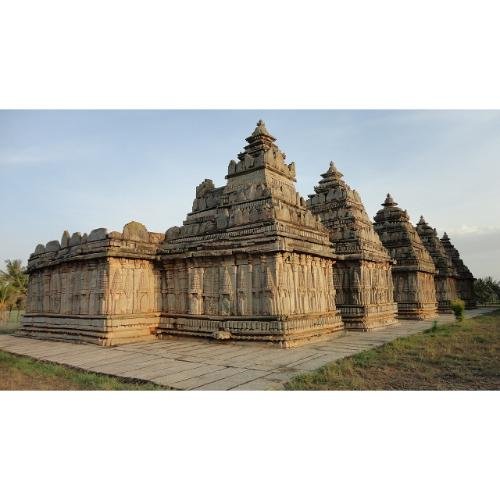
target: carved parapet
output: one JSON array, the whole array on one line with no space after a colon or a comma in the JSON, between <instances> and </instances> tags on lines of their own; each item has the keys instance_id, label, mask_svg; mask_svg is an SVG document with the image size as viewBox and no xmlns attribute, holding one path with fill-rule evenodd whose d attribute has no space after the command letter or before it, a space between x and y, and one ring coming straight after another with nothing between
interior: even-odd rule
<instances>
[{"instance_id":1,"label":"carved parapet","mask_svg":"<svg viewBox=\"0 0 500 500\"><path fill-rule=\"evenodd\" d=\"M31 255L28 262L28 272L46 267L74 261L111 257L146 258L154 259L159 248L164 238L164 234L148 232L142 224L132 222L124 226L123 233L117 232L109 232L104 228L97 229L82 237L79 233L74 233L70 238L67 230L63 233L61 245L58 241L51 241L44 246L40 244Z\"/></svg>"}]
</instances>

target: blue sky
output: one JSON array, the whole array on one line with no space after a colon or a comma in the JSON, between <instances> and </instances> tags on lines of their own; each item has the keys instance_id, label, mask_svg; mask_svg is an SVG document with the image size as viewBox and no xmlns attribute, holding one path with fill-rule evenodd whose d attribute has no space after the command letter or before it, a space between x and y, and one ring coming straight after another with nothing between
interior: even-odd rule
<instances>
[{"instance_id":1,"label":"blue sky","mask_svg":"<svg viewBox=\"0 0 500 500\"><path fill-rule=\"evenodd\" d=\"M500 277L500 111L276 111L262 110L226 111L89 111L0 111L0 264L7 258L27 259L37 243L60 238L63 230L87 232L99 226L118 231L130 220L142 221L150 230L163 232L172 225L180 225L191 207L196 185L207 177L213 179L216 185L222 185L229 161L239 153L258 119L263 118L269 131L278 138L278 145L297 166L297 189L304 197L309 194L332 158L343 173L347 182L360 193L370 216L374 216L388 191L407 210L415 224L421 214L441 233L446 230L475 275Z\"/></svg>"}]
</instances>

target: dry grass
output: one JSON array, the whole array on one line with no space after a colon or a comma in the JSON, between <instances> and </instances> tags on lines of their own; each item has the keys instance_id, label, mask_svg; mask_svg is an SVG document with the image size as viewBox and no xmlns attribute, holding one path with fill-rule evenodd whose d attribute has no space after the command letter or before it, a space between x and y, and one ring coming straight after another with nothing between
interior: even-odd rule
<instances>
[{"instance_id":1,"label":"dry grass","mask_svg":"<svg viewBox=\"0 0 500 500\"><path fill-rule=\"evenodd\" d=\"M163 390L167 388L151 383L143 383L139 381L132 381L70 368L53 363L40 361L29 358L0 351L0 390Z\"/></svg>"},{"instance_id":2,"label":"dry grass","mask_svg":"<svg viewBox=\"0 0 500 500\"><path fill-rule=\"evenodd\" d=\"M367 351L326 366L312 373L299 376L295 378L284 387L290 390L500 390L500 310L489 314L429 330L427 332L400 339L375 349Z\"/></svg>"},{"instance_id":3,"label":"dry grass","mask_svg":"<svg viewBox=\"0 0 500 500\"><path fill-rule=\"evenodd\" d=\"M4 320L0 321L0 334L10 334L15 332L19 328L20 324L20 320L24 312L25 311L16 311L18 310L10 312L6 311L6 316Z\"/></svg>"}]
</instances>

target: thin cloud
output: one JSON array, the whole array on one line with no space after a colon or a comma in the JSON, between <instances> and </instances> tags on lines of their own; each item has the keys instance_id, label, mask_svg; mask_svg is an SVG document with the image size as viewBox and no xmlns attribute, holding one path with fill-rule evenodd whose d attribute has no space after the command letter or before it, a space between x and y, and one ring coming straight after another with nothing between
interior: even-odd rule
<instances>
[{"instance_id":1,"label":"thin cloud","mask_svg":"<svg viewBox=\"0 0 500 500\"><path fill-rule=\"evenodd\" d=\"M48 158L34 154L26 153L16 153L12 154L0 154L0 167L10 167L30 165L38 164L46 162Z\"/></svg>"},{"instance_id":2,"label":"thin cloud","mask_svg":"<svg viewBox=\"0 0 500 500\"><path fill-rule=\"evenodd\" d=\"M485 235L492 234L500 232L500 226L474 226L462 225L461 227L452 229L446 232L450 235L455 235L464 236L471 235Z\"/></svg>"}]
</instances>

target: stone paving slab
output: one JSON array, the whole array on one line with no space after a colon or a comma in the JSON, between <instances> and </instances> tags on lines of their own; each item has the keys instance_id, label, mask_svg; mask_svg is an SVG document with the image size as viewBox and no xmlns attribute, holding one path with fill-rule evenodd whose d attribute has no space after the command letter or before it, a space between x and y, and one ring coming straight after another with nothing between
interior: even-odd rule
<instances>
[{"instance_id":1,"label":"stone paving slab","mask_svg":"<svg viewBox=\"0 0 500 500\"><path fill-rule=\"evenodd\" d=\"M246 370L242 372L231 376L228 376L223 379L210 383L204 385L198 388L201 390L227 390L235 388L243 384L262 378L266 372L259 370Z\"/></svg>"},{"instance_id":2,"label":"stone paving slab","mask_svg":"<svg viewBox=\"0 0 500 500\"><path fill-rule=\"evenodd\" d=\"M179 371L175 373L166 374L153 378L152 381L158 384L165 385L171 387L175 386L176 383L190 379L193 379L206 374L222 370L225 368L224 366L207 364L196 367L193 367L187 370Z\"/></svg>"},{"instance_id":3,"label":"stone paving slab","mask_svg":"<svg viewBox=\"0 0 500 500\"><path fill-rule=\"evenodd\" d=\"M206 339L178 338L152 341L109 348L94 345L69 343L49 340L41 340L4 334L0 335L0 350L67 365L99 373L145 380L177 389L194 390L260 390L279 389L289 380L298 374L314 370L324 365L383 344L424 330L432 326L434 320L418 321L406 321L369 332L358 332L348 331L338 337L286 350L260 344L222 344ZM440 315L436 320L440 324L454 322L453 315ZM485 308L466 312L466 317L471 317L494 310Z\"/></svg>"},{"instance_id":4,"label":"stone paving slab","mask_svg":"<svg viewBox=\"0 0 500 500\"><path fill-rule=\"evenodd\" d=\"M196 389L208 384L212 384L212 388L215 389L213 382L219 382L224 385L224 379L225 379L239 373L242 373L246 370L239 368L229 367L225 367L220 370L213 371L204 375L194 377L180 381L174 384L175 388L185 389L189 390Z\"/></svg>"}]
</instances>

